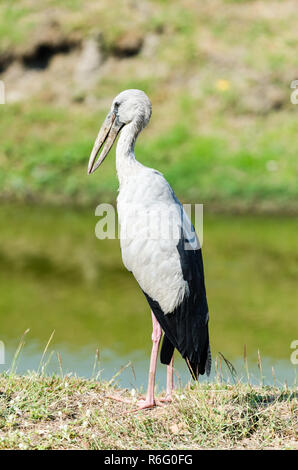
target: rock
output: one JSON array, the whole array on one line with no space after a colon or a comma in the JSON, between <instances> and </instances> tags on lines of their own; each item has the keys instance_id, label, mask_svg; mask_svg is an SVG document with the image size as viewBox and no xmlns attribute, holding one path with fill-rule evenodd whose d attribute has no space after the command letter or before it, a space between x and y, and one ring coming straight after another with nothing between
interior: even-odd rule
<instances>
[{"instance_id":1,"label":"rock","mask_svg":"<svg viewBox=\"0 0 298 470\"><path fill-rule=\"evenodd\" d=\"M115 42L112 48L112 53L118 57L128 57L133 56L138 54L143 46L144 38L140 33L133 31L129 31L118 38Z\"/></svg>"}]
</instances>

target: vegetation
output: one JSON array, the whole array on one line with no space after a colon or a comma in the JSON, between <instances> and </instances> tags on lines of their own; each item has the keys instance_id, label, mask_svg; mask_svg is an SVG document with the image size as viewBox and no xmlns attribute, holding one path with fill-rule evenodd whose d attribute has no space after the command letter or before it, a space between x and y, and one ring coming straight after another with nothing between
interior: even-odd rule
<instances>
[{"instance_id":1,"label":"vegetation","mask_svg":"<svg viewBox=\"0 0 298 470\"><path fill-rule=\"evenodd\" d=\"M298 61L296 51L296 4L291 1L280 2L273 0L267 2L219 0L204 3L189 0L169 2L153 1L134 6L119 0L107 9L105 2L71 0L62 3L50 0L41 3L24 0L18 2L2 1L0 7L0 79L5 80L9 103L1 108L0 135L0 194L1 198L33 199L39 202L86 204L101 200L114 200L117 186L114 159L110 156L99 173L92 177L86 177L86 165L95 136L113 97L123 89L131 87L144 89L152 99L154 112L150 126L142 135L136 149L138 157L145 164L161 169L183 201L200 202L227 209L274 210L296 211L298 190L296 179L298 139L296 129L296 108L290 101L291 83L296 77ZM85 40L100 33L101 62L99 75L91 87L86 86L88 76L79 85L72 76ZM37 54L44 41L65 42L65 38L76 37L79 47L62 53L54 49L46 68L37 69L23 61L25 56ZM143 46L131 56L118 57L116 52L119 38L131 31L142 38ZM54 30L45 40L45 33L52 23ZM9 53L12 66L5 65ZM25 96L17 100L21 88ZM34 94L29 87L36 83ZM1 76L1 56L4 70Z\"/></svg>"},{"instance_id":2,"label":"vegetation","mask_svg":"<svg viewBox=\"0 0 298 470\"><path fill-rule=\"evenodd\" d=\"M108 395L115 392L115 385L94 380L85 380L73 377L46 377L35 373L23 377L1 374L0 379L0 449L194 449L209 448L238 449L242 448L265 449L271 448L286 449L297 449L297 403L294 390L263 387L253 387L241 384L233 385L214 384L204 385L190 385L185 389L175 391L173 403L165 406L142 412L133 412L138 394L134 391L121 390L121 395L131 400L131 404L125 404L109 399Z\"/></svg>"},{"instance_id":3,"label":"vegetation","mask_svg":"<svg viewBox=\"0 0 298 470\"><path fill-rule=\"evenodd\" d=\"M227 449L297 449L298 412L297 407L296 382L291 388L286 382L283 387L264 386L261 356L258 352L258 363L260 375L260 386L252 386L245 348L244 361L246 372L246 384L240 380L232 364L221 355L215 358L216 377L213 383L189 382L185 388L180 386L174 390L172 402L149 410L136 410L136 403L142 396L139 390L118 389L117 378L129 364L123 367L108 381L103 381L99 352L96 351L91 379L80 378L70 373L64 375L60 353L56 353L60 369L60 374L47 375L47 370L55 351L49 348L55 332L49 338L36 371L20 376L16 374L28 330L25 330L8 371L0 375L0 449L188 449L216 448Z\"/></svg>"}]
</instances>

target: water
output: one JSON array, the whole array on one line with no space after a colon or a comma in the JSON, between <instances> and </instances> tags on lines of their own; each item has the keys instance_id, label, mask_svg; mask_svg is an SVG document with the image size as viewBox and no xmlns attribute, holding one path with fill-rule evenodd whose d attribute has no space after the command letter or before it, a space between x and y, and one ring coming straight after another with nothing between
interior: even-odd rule
<instances>
[{"instance_id":1,"label":"water","mask_svg":"<svg viewBox=\"0 0 298 470\"><path fill-rule=\"evenodd\" d=\"M2 205L0 212L1 229L0 234L0 338L5 344L5 364L0 366L0 371L7 370L24 330L30 329L18 361L18 373L38 369L43 350L53 330L55 334L48 352L54 351L47 367L48 373L61 371L56 352L61 356L63 373L72 373L89 378L93 372L95 352L99 348L100 362L95 372L99 371L102 377L109 380L124 366L131 362L115 379L121 386L146 388L148 363L151 347L151 319L148 305L133 276L122 265L119 240L97 240L94 231L97 220L93 209L43 208L32 206ZM207 292L210 310L210 330L212 351L214 357L220 352L233 363L240 377L246 377L243 365L243 348L246 343L252 382L260 383L260 374L257 365L257 349L261 352L264 383L272 384L272 365L275 370L276 384L283 384L285 380L292 385L295 379L295 366L290 362L292 340L297 339L297 288L298 274L297 219L281 217L207 215L205 207L204 222L204 256ZM186 383L190 378L185 364L177 356L176 365L177 374L176 382ZM165 367L159 364L157 380L160 390L165 384ZM233 381L222 363L225 380ZM209 380L214 380L216 368L213 362L213 372Z\"/></svg>"}]
</instances>

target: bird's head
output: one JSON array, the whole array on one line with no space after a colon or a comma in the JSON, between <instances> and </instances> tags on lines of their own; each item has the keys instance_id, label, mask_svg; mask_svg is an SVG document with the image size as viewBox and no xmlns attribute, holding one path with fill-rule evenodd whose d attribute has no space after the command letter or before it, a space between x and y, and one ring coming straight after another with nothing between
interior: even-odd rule
<instances>
[{"instance_id":1,"label":"bird's head","mask_svg":"<svg viewBox=\"0 0 298 470\"><path fill-rule=\"evenodd\" d=\"M146 94L143 91L135 89L129 89L122 92L114 98L111 108L99 132L95 142L90 156L88 168L88 174L92 173L98 168L105 158L110 150L118 134L124 126L131 126L133 135L136 135L146 126L150 118L152 110L152 106L150 101ZM103 145L103 148L98 159L95 164L96 158Z\"/></svg>"}]
</instances>

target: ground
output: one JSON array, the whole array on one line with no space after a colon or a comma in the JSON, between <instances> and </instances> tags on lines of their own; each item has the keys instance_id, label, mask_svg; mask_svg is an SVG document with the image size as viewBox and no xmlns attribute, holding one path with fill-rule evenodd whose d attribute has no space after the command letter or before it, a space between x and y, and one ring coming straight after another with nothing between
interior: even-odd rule
<instances>
[{"instance_id":1,"label":"ground","mask_svg":"<svg viewBox=\"0 0 298 470\"><path fill-rule=\"evenodd\" d=\"M131 405L117 402L108 398L109 393L115 393L115 386L111 383L94 380L85 380L73 377L46 377L36 374L21 377L1 374L0 379L0 449L172 449L188 450L213 448L228 449L297 449L297 401L294 391L287 388L281 389L270 387L254 387L242 384L230 385L219 383L200 385L191 384L184 389L175 390L173 403L146 411L132 412L138 395L135 390L120 390L116 392L131 400Z\"/></svg>"}]
</instances>

